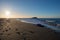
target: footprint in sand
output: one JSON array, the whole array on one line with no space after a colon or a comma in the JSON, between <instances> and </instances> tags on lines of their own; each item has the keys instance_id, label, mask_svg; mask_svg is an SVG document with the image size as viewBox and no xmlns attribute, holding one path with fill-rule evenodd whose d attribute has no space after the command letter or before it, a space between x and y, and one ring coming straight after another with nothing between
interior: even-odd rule
<instances>
[{"instance_id":1,"label":"footprint in sand","mask_svg":"<svg viewBox=\"0 0 60 40\"><path fill-rule=\"evenodd\" d=\"M9 30L4 30L7 32Z\"/></svg>"},{"instance_id":2,"label":"footprint in sand","mask_svg":"<svg viewBox=\"0 0 60 40\"><path fill-rule=\"evenodd\" d=\"M1 27L0 30L2 30Z\"/></svg>"},{"instance_id":3,"label":"footprint in sand","mask_svg":"<svg viewBox=\"0 0 60 40\"><path fill-rule=\"evenodd\" d=\"M7 20L8 23L10 23L10 20Z\"/></svg>"},{"instance_id":4,"label":"footprint in sand","mask_svg":"<svg viewBox=\"0 0 60 40\"><path fill-rule=\"evenodd\" d=\"M17 31L18 31L17 27L16 30Z\"/></svg>"},{"instance_id":5,"label":"footprint in sand","mask_svg":"<svg viewBox=\"0 0 60 40\"><path fill-rule=\"evenodd\" d=\"M4 32L6 31L1 31Z\"/></svg>"},{"instance_id":6,"label":"footprint in sand","mask_svg":"<svg viewBox=\"0 0 60 40\"><path fill-rule=\"evenodd\" d=\"M33 31L29 31L31 33L35 33Z\"/></svg>"},{"instance_id":7,"label":"footprint in sand","mask_svg":"<svg viewBox=\"0 0 60 40\"><path fill-rule=\"evenodd\" d=\"M25 40L26 40L26 33L22 32L24 33L20 33L22 38L20 39Z\"/></svg>"},{"instance_id":8,"label":"footprint in sand","mask_svg":"<svg viewBox=\"0 0 60 40\"><path fill-rule=\"evenodd\" d=\"M11 30L11 28L8 29Z\"/></svg>"},{"instance_id":9,"label":"footprint in sand","mask_svg":"<svg viewBox=\"0 0 60 40\"><path fill-rule=\"evenodd\" d=\"M3 24L0 24L0 26L3 26Z\"/></svg>"},{"instance_id":10,"label":"footprint in sand","mask_svg":"<svg viewBox=\"0 0 60 40\"><path fill-rule=\"evenodd\" d=\"M1 40L1 39L0 38L0 40Z\"/></svg>"},{"instance_id":11,"label":"footprint in sand","mask_svg":"<svg viewBox=\"0 0 60 40\"><path fill-rule=\"evenodd\" d=\"M19 35L20 35L20 32L15 32Z\"/></svg>"},{"instance_id":12,"label":"footprint in sand","mask_svg":"<svg viewBox=\"0 0 60 40\"><path fill-rule=\"evenodd\" d=\"M12 34L7 34L8 36Z\"/></svg>"},{"instance_id":13,"label":"footprint in sand","mask_svg":"<svg viewBox=\"0 0 60 40\"><path fill-rule=\"evenodd\" d=\"M9 27L8 25L7 28Z\"/></svg>"},{"instance_id":14,"label":"footprint in sand","mask_svg":"<svg viewBox=\"0 0 60 40\"><path fill-rule=\"evenodd\" d=\"M0 33L0 35L3 35L3 33Z\"/></svg>"}]
</instances>

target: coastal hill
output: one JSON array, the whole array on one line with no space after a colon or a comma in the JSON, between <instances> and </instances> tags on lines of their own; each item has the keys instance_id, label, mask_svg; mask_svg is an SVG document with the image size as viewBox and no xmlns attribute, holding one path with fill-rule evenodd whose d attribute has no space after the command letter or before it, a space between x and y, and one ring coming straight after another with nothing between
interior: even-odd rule
<instances>
[{"instance_id":1,"label":"coastal hill","mask_svg":"<svg viewBox=\"0 0 60 40\"><path fill-rule=\"evenodd\" d=\"M22 22L17 20L13 18L14 19L1 19L0 17L0 40L57 40L57 38L55 34L52 30L41 27L36 26L36 25Z\"/></svg>"}]
</instances>

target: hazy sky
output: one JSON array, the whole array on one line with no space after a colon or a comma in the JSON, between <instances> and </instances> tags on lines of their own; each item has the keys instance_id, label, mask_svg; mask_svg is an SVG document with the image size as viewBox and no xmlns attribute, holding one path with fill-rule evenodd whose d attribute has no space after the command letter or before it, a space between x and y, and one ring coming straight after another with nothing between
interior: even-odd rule
<instances>
[{"instance_id":1,"label":"hazy sky","mask_svg":"<svg viewBox=\"0 0 60 40\"><path fill-rule=\"evenodd\" d=\"M0 15L4 14L4 11L7 10L11 12L11 15L14 13L18 15L20 16L18 17L30 17L34 16L41 17L60 17L60 0L0 0ZM15 16L16 16L16 15L15 14Z\"/></svg>"}]
</instances>

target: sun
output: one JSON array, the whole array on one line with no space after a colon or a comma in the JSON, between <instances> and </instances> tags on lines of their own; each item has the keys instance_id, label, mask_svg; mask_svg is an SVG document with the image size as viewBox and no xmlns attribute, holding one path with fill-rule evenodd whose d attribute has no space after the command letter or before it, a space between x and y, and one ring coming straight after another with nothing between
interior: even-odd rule
<instances>
[{"instance_id":1,"label":"sun","mask_svg":"<svg viewBox=\"0 0 60 40\"><path fill-rule=\"evenodd\" d=\"M10 11L5 11L6 16L9 16L10 15Z\"/></svg>"},{"instance_id":2,"label":"sun","mask_svg":"<svg viewBox=\"0 0 60 40\"><path fill-rule=\"evenodd\" d=\"M10 16L10 11L5 11L6 18L9 18Z\"/></svg>"}]
</instances>

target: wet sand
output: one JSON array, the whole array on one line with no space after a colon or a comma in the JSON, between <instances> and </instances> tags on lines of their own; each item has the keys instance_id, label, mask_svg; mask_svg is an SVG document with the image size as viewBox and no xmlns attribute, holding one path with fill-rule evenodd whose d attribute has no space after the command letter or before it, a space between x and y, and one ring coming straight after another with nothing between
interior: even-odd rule
<instances>
[{"instance_id":1,"label":"wet sand","mask_svg":"<svg viewBox=\"0 0 60 40\"><path fill-rule=\"evenodd\" d=\"M18 21L15 19L4 19L0 18L0 40L58 40L56 35L52 30L41 27L39 27L33 24L25 23Z\"/></svg>"}]
</instances>

